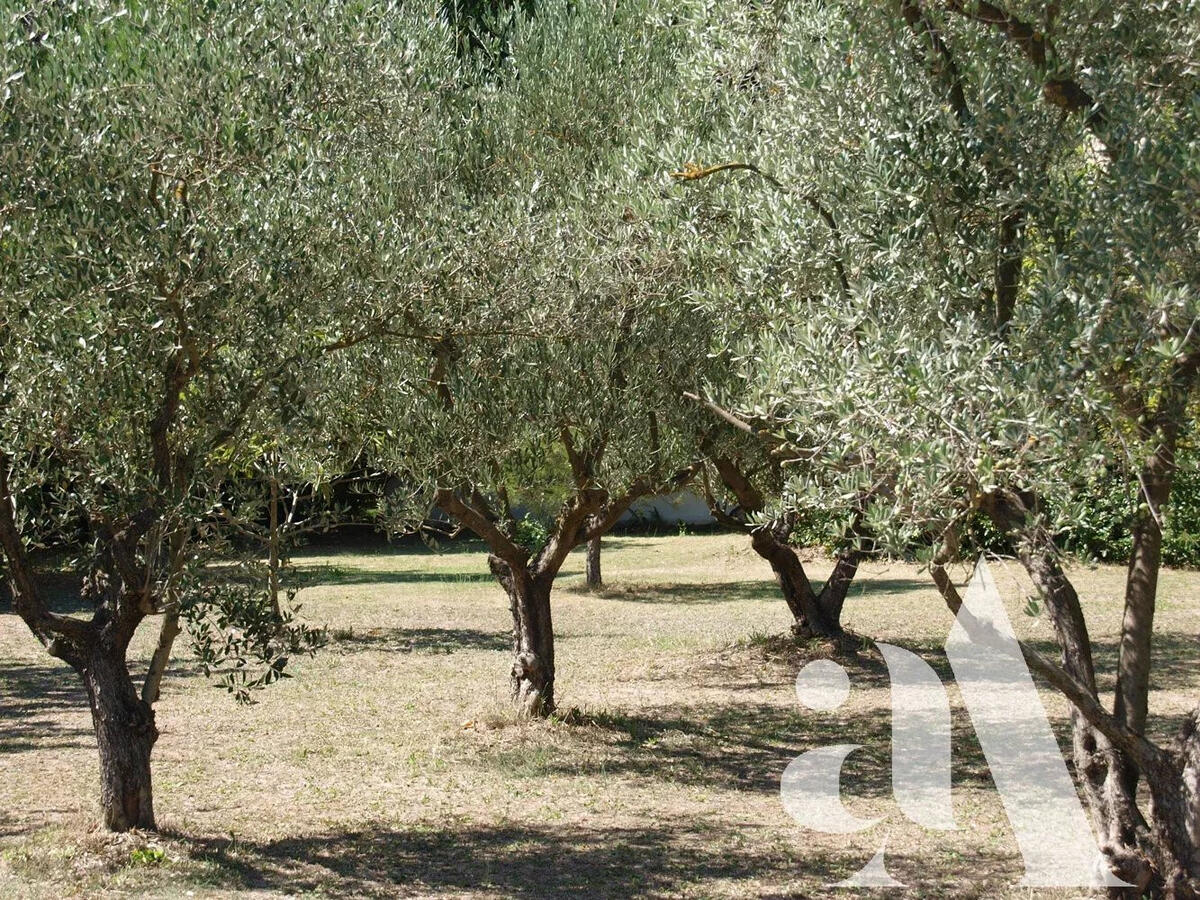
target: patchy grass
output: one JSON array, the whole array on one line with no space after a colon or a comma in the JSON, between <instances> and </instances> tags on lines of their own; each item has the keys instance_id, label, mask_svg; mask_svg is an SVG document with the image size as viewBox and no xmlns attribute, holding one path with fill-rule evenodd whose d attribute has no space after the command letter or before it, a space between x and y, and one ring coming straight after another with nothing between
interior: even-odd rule
<instances>
[{"instance_id":1,"label":"patchy grass","mask_svg":"<svg viewBox=\"0 0 1200 900\"><path fill-rule=\"evenodd\" d=\"M799 647L783 637L790 619L765 566L738 536L704 535L664 538L621 536L606 540L604 592L584 591L582 554L571 558L555 594L559 714L547 722L517 722L507 702L508 610L478 544L456 544L440 555L413 548L328 551L304 558L304 614L330 629L330 645L314 658L295 660L294 677L262 693L256 706L240 708L179 659L157 711L162 735L155 750L156 807L163 834L112 837L95 832L96 754L83 693L74 674L43 654L15 616L0 613L0 893L16 897L438 896L442 897L829 896L886 841L890 872L923 897L1069 897L1078 892L1036 892L1012 886L1023 872L1015 844L941 651L951 620L923 573L902 564L866 566L847 603L847 624L857 634L905 646L927 659L948 683L955 712L955 832L928 832L902 819L890 798L889 689L880 655L865 638L850 664L853 689L845 706L817 714L798 705L791 684L800 665L831 650L820 643ZM778 802L779 777L790 759L809 748L848 741L865 745L847 760L843 780L846 805L858 815L885 815L884 825L854 835L816 835L793 824ZM1162 737L1197 700L1200 612L1194 603L1195 573L1165 572L1161 584L1159 647L1152 705ZM1123 569L1078 567L1074 572L1097 643L1101 685L1112 690ZM1050 625L1021 612L1031 588L1015 566L992 567L1019 632L1049 647ZM1047 691L1044 701L1064 736L1066 704ZM135 654L148 656L155 635L139 634ZM811 566L822 577L830 566L818 558Z\"/></svg>"}]
</instances>

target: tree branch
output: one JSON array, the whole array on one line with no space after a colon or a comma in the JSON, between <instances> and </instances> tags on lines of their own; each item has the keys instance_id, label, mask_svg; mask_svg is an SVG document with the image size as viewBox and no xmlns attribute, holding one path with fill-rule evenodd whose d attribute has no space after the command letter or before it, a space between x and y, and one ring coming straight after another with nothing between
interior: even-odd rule
<instances>
[{"instance_id":1,"label":"tree branch","mask_svg":"<svg viewBox=\"0 0 1200 900\"><path fill-rule=\"evenodd\" d=\"M729 514L716 499L713 493L708 474L708 469L706 465L702 470L702 483L706 502L712 515L718 522L726 527L749 534L752 530L747 523Z\"/></svg>"},{"instance_id":2,"label":"tree branch","mask_svg":"<svg viewBox=\"0 0 1200 900\"><path fill-rule=\"evenodd\" d=\"M709 400L693 393L684 391L682 396L707 408L721 419L738 430L757 438L776 447L785 447L787 442L770 432L755 426Z\"/></svg>"},{"instance_id":3,"label":"tree branch","mask_svg":"<svg viewBox=\"0 0 1200 900\"><path fill-rule=\"evenodd\" d=\"M690 162L684 165L683 169L669 173L673 179L690 181L699 180L721 172L744 170L759 176L781 191L787 193L797 193L754 164L741 162L729 162L706 167ZM849 295L850 285L842 257L844 244L840 230L835 219L830 211L815 194L806 193L796 195L820 216L833 236L838 251L832 254L832 262L844 295Z\"/></svg>"},{"instance_id":4,"label":"tree branch","mask_svg":"<svg viewBox=\"0 0 1200 900\"><path fill-rule=\"evenodd\" d=\"M7 454L0 453L0 545L8 562L9 576L13 591L14 609L42 644L54 655L71 661L67 650L57 638L64 638L81 648L91 637L90 623L49 611L39 589L14 516L15 499L11 491L9 477L11 462Z\"/></svg>"},{"instance_id":5,"label":"tree branch","mask_svg":"<svg viewBox=\"0 0 1200 900\"><path fill-rule=\"evenodd\" d=\"M1068 699L1080 712L1087 721L1118 748L1129 754L1144 771L1163 764L1165 752L1120 722L1101 705L1095 695L1058 665L1047 659L1027 643L1018 639L1017 643L1030 669L1041 676ZM942 577L935 577L935 582L950 612L957 618L968 622L968 634L994 631L990 624L984 624L962 608L962 600L956 587L939 564Z\"/></svg>"},{"instance_id":6,"label":"tree branch","mask_svg":"<svg viewBox=\"0 0 1200 900\"><path fill-rule=\"evenodd\" d=\"M581 541L581 531L585 523L600 507L602 492L585 489L577 492L567 500L555 521L549 540L536 556L532 564L535 577L553 578L569 554Z\"/></svg>"},{"instance_id":7,"label":"tree branch","mask_svg":"<svg viewBox=\"0 0 1200 900\"><path fill-rule=\"evenodd\" d=\"M1048 74L1057 56L1052 43L1041 30L1007 12L998 5L982 0L945 0L945 7L955 13L998 30L1019 49L1040 75ZM1043 82L1043 95L1046 101L1068 113L1085 112L1087 126L1098 139L1105 140L1101 133L1106 123L1105 114L1091 94L1072 78L1051 77Z\"/></svg>"},{"instance_id":8,"label":"tree branch","mask_svg":"<svg viewBox=\"0 0 1200 900\"><path fill-rule=\"evenodd\" d=\"M456 519L485 541L492 553L516 569L524 568L529 560L529 553L512 539L499 530L496 526L486 515L465 502L453 491L446 489L439 489L435 496L435 503L442 511Z\"/></svg>"},{"instance_id":9,"label":"tree branch","mask_svg":"<svg viewBox=\"0 0 1200 900\"><path fill-rule=\"evenodd\" d=\"M932 74L939 76L946 82L950 106L961 124L966 124L971 116L967 102L961 73L945 41L938 30L925 14L916 0L901 0L900 11L902 17L913 33L918 39L927 42L935 60L941 63L932 65Z\"/></svg>"}]
</instances>

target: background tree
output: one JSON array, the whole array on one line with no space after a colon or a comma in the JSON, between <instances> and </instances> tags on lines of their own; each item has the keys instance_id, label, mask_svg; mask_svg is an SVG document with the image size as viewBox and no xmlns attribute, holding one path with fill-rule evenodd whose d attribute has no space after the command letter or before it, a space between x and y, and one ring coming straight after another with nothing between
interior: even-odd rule
<instances>
[{"instance_id":1,"label":"background tree","mask_svg":"<svg viewBox=\"0 0 1200 900\"><path fill-rule=\"evenodd\" d=\"M789 18L780 7L711 5L696 26L701 36L684 75L685 89L700 114L682 114L660 153L678 187L672 196L695 235L694 269L689 277L695 294L705 297L719 332L712 354L720 364L696 371L688 397L705 409L697 440L708 463L702 483L712 514L725 525L747 533L756 552L770 564L793 617L796 637L842 638L841 612L856 570L870 545L863 519L870 492L860 490L844 495L834 492L802 511L783 500L789 480L778 452L783 442L764 417L731 412L760 396L745 386L758 360L758 343L776 341L787 324L784 299L823 290L828 277L847 293L850 252L827 200L813 187L797 156L809 148L795 142L796 117L807 115L779 82L796 62L796 46L787 43ZM802 526L804 540L834 549L835 568L825 585L814 587L792 542ZM792 473L807 463L789 452L786 464Z\"/></svg>"},{"instance_id":2,"label":"background tree","mask_svg":"<svg viewBox=\"0 0 1200 900\"><path fill-rule=\"evenodd\" d=\"M861 530L864 505L848 508L846 517L834 515L835 511L826 506L821 522L803 522L783 495L784 476L779 459L774 457L766 435L755 434L748 440L725 439L717 448L711 438L707 441L708 460L701 476L705 497L714 517L723 525L748 534L753 550L769 564L793 619L792 635L801 640L817 637L838 640L846 636L841 620L845 602L859 565L866 555L867 536ZM795 541L815 538L820 547L834 541L834 566L826 582L817 589L810 580Z\"/></svg>"}]
</instances>

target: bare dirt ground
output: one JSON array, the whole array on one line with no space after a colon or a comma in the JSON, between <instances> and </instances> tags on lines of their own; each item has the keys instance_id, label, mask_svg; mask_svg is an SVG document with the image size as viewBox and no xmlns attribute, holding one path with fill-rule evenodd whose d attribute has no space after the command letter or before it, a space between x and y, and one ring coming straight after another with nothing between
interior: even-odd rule
<instances>
[{"instance_id":1,"label":"bare dirt ground","mask_svg":"<svg viewBox=\"0 0 1200 900\"><path fill-rule=\"evenodd\" d=\"M311 554L298 560L313 584L301 593L304 617L331 628L331 644L315 657L293 661L293 677L260 693L257 705L242 709L198 674L182 649L156 712L162 734L153 756L160 835L107 836L94 832L97 767L89 715L76 677L41 651L17 617L0 607L0 896L33 898L132 896L166 897L395 896L482 897L798 897L846 895L830 885L853 874L886 842L889 871L920 897L1071 897L1080 893L1019 888L1021 859L941 649L952 621L925 574L906 563L868 565L847 604L847 625L857 633L918 651L943 676L955 705L954 790L957 831L934 833L905 821L890 797L889 692L881 658L864 639L849 701L833 713L816 713L798 704L792 684L799 667L823 648L789 649L776 639L790 621L767 568L737 535L617 537L605 541L605 592L583 592L581 554L571 559L555 593L559 717L545 723L516 723L507 710L508 610L477 543L436 555L414 548ZM1166 571L1160 587L1160 638L1151 704L1158 736L1167 737L1200 694L1198 574ZM869 831L837 836L805 831L790 820L779 803L779 775L796 754L832 743L864 744L847 762L842 781L845 804L856 814L886 817ZM1111 691L1123 569L1078 566L1073 570L1097 644L1102 687ZM1021 612L1031 588L1013 564L992 565L1019 634L1050 645L1049 624ZM1048 690L1042 696L1062 739L1066 735L1065 704ZM147 656L154 634L139 635L138 655ZM829 565L817 559L812 572L824 577Z\"/></svg>"}]
</instances>

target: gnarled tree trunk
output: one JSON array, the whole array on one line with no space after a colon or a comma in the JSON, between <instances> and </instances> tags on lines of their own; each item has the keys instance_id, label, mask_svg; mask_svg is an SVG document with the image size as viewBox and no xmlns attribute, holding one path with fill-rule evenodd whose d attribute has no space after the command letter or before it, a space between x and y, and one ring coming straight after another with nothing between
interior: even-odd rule
<instances>
[{"instance_id":1,"label":"gnarled tree trunk","mask_svg":"<svg viewBox=\"0 0 1200 900\"><path fill-rule=\"evenodd\" d=\"M1183 763L1181 798L1185 808L1184 813L1186 824L1187 839L1194 850L1193 867L1200 872L1200 843L1200 706L1187 717L1180 731L1178 752Z\"/></svg>"},{"instance_id":2,"label":"gnarled tree trunk","mask_svg":"<svg viewBox=\"0 0 1200 900\"><path fill-rule=\"evenodd\" d=\"M1120 755L1107 738L1089 723L1076 706L1071 711L1073 760L1104 852L1121 878L1138 887L1135 896L1140 896L1150 880L1148 826L1136 802L1136 796L1127 789L1123 779L1117 777L1115 762ZM1096 683L1089 636L1077 592L1061 568L1051 546L1025 541L1017 548L1021 560L1044 599L1060 648L1062 667L1091 694L1096 695Z\"/></svg>"},{"instance_id":3,"label":"gnarled tree trunk","mask_svg":"<svg viewBox=\"0 0 1200 900\"><path fill-rule=\"evenodd\" d=\"M1171 900L1195 900L1200 897L1200 847L1197 843L1197 779L1200 775L1200 733L1196 732L1200 719L1200 709L1196 709L1186 720L1173 753L1162 753L1143 771L1151 796L1151 823L1157 873L1163 895ZM1119 758L1122 766L1128 764L1128 756ZM1114 767L1114 773L1123 777L1123 769Z\"/></svg>"},{"instance_id":4,"label":"gnarled tree trunk","mask_svg":"<svg viewBox=\"0 0 1200 900\"><path fill-rule=\"evenodd\" d=\"M776 528L764 527L751 532L752 548L771 565L784 598L794 618L792 631L799 638L821 637L838 639L844 636L841 617L847 592L857 570L858 554L840 554L829 579L819 593L814 592L798 555Z\"/></svg>"},{"instance_id":5,"label":"gnarled tree trunk","mask_svg":"<svg viewBox=\"0 0 1200 900\"><path fill-rule=\"evenodd\" d=\"M1143 754L1140 771L1132 756L1117 747L1075 704L1072 708L1073 753L1076 769L1104 851L1118 875L1134 887L1110 889L1112 897L1139 898L1147 893L1178 899L1197 897L1200 861L1196 840L1200 816L1195 786L1200 778L1200 739L1195 732L1200 710L1188 720L1174 753L1156 749ZM1018 535L1018 556L1045 600L1061 651L1062 668L1094 702L1098 697L1089 635L1077 593L1059 564L1051 536L1041 525L1026 522L1034 500L1003 493L986 498L985 509L1000 528ZM1129 720L1130 698L1116 700L1113 718L1129 733L1140 736L1144 733L1148 679L1141 678L1141 688L1132 699L1141 712L1140 721ZM1136 802L1138 773L1145 777L1151 796L1149 823ZM1123 638L1128 639L1131 626L1127 595L1127 613ZM1148 674L1148 641L1144 658ZM1139 627L1151 628L1148 621L1141 621ZM1131 578L1136 577L1131 563Z\"/></svg>"},{"instance_id":6,"label":"gnarled tree trunk","mask_svg":"<svg viewBox=\"0 0 1200 900\"><path fill-rule=\"evenodd\" d=\"M87 690L99 753L102 821L105 828L114 831L124 831L134 828L155 829L150 762L151 752L158 735L152 707L139 698L126 664L124 648L101 641L89 650L80 672Z\"/></svg>"},{"instance_id":7,"label":"gnarled tree trunk","mask_svg":"<svg viewBox=\"0 0 1200 900\"><path fill-rule=\"evenodd\" d=\"M848 550L838 554L833 571L819 592L814 590L798 554L788 541L794 522L794 517L785 516L755 528L748 521L748 514L761 512L766 506L764 496L733 458L717 455L712 461L722 481L737 499L741 513L728 513L714 498L705 481L707 501L714 517L722 523L749 533L753 549L770 564L794 620L792 630L795 636L803 639L818 637L839 640L846 636L840 621L844 604L862 556L857 550Z\"/></svg>"},{"instance_id":8,"label":"gnarled tree trunk","mask_svg":"<svg viewBox=\"0 0 1200 900\"><path fill-rule=\"evenodd\" d=\"M519 712L530 717L545 716L554 711L554 645L550 598L552 578L533 574L526 570L517 570L492 553L489 557L489 567L508 594L513 621L512 642L514 658L511 676L512 693Z\"/></svg>"}]
</instances>

